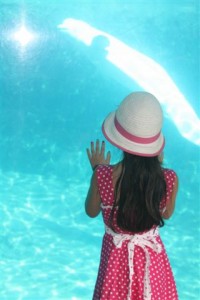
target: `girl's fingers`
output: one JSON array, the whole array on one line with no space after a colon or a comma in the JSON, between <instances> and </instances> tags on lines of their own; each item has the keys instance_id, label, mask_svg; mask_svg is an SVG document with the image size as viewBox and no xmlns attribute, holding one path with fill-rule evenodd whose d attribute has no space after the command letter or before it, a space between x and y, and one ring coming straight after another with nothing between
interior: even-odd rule
<instances>
[{"instance_id":1,"label":"girl's fingers","mask_svg":"<svg viewBox=\"0 0 200 300\"><path fill-rule=\"evenodd\" d=\"M91 160L91 154L89 149L88 148L86 149L89 160Z\"/></svg>"},{"instance_id":2,"label":"girl's fingers","mask_svg":"<svg viewBox=\"0 0 200 300\"><path fill-rule=\"evenodd\" d=\"M110 163L111 155L110 151L108 151L106 158L106 162L109 164Z\"/></svg>"},{"instance_id":3,"label":"girl's fingers","mask_svg":"<svg viewBox=\"0 0 200 300\"><path fill-rule=\"evenodd\" d=\"M92 166L94 165L101 164L110 164L111 154L109 150L106 155L105 150L105 146L106 146L104 141L101 142L101 144L98 138L96 141L96 142L91 141L90 149L88 148L86 149L87 153L87 155Z\"/></svg>"},{"instance_id":4,"label":"girl's fingers","mask_svg":"<svg viewBox=\"0 0 200 300\"><path fill-rule=\"evenodd\" d=\"M99 140L97 138L96 143L96 153L99 153Z\"/></svg>"},{"instance_id":5,"label":"girl's fingers","mask_svg":"<svg viewBox=\"0 0 200 300\"><path fill-rule=\"evenodd\" d=\"M101 149L100 154L103 155L104 155L105 149L105 142L103 140L101 144Z\"/></svg>"},{"instance_id":6,"label":"girl's fingers","mask_svg":"<svg viewBox=\"0 0 200 300\"><path fill-rule=\"evenodd\" d=\"M94 151L94 142L92 140L91 145L91 153L95 152Z\"/></svg>"}]
</instances>

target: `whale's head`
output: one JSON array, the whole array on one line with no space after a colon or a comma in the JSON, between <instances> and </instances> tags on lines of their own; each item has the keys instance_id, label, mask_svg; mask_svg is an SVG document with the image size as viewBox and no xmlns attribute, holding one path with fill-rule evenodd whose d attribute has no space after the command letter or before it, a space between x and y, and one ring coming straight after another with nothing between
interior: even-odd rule
<instances>
[{"instance_id":1,"label":"whale's head","mask_svg":"<svg viewBox=\"0 0 200 300\"><path fill-rule=\"evenodd\" d=\"M102 32L101 31L96 29L83 21L75 19L69 18L67 19L65 19L59 26L58 24L58 28L66 32L75 38L81 41L87 45L89 46L91 45L94 38L100 35L102 35Z\"/></svg>"}]
</instances>

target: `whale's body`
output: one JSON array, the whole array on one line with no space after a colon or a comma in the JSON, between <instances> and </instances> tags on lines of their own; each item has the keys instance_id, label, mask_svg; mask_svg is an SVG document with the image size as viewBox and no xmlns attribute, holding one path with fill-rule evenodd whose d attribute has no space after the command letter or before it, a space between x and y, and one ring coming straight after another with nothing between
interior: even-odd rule
<instances>
[{"instance_id":1,"label":"whale's body","mask_svg":"<svg viewBox=\"0 0 200 300\"><path fill-rule=\"evenodd\" d=\"M70 18L65 20L58 27L77 39L80 40L88 46L90 46L95 38L99 36L105 37L108 42L108 46L106 46L106 59L139 85L145 90L155 95L169 116L173 121L182 136L197 145L200 145L200 121L197 115L184 96L173 81L164 68L152 59L128 46L117 38L107 33L97 29L82 21Z\"/></svg>"}]
</instances>

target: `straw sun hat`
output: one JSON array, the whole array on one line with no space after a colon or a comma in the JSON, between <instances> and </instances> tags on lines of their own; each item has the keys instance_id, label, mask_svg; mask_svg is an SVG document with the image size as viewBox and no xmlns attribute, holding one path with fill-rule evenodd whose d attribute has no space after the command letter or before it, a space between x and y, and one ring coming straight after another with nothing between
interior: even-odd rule
<instances>
[{"instance_id":1,"label":"straw sun hat","mask_svg":"<svg viewBox=\"0 0 200 300\"><path fill-rule=\"evenodd\" d=\"M163 117L161 106L156 98L148 92L133 92L123 100L116 111L110 113L105 120L102 126L102 130L107 140L117 147L126 152L140 156L151 157L159 155L163 150L165 141L162 133L161 132Z\"/></svg>"}]
</instances>

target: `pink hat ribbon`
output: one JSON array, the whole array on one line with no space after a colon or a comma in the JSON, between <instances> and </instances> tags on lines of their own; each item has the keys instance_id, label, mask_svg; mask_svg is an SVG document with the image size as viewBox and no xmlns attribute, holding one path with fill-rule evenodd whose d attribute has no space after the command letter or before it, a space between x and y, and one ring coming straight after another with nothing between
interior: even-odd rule
<instances>
[{"instance_id":1,"label":"pink hat ribbon","mask_svg":"<svg viewBox=\"0 0 200 300\"><path fill-rule=\"evenodd\" d=\"M133 135L127 131L121 126L116 117L115 115L114 123L117 130L120 134L129 140L133 142L144 144L147 144L152 143L156 141L160 135L160 132L154 136L152 137L144 138Z\"/></svg>"}]
</instances>

